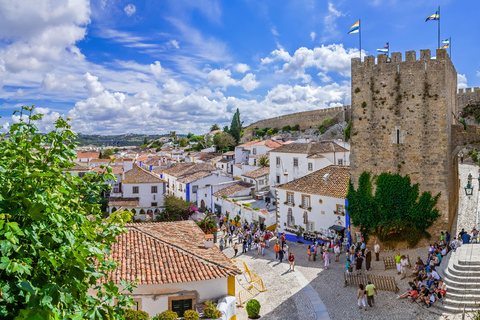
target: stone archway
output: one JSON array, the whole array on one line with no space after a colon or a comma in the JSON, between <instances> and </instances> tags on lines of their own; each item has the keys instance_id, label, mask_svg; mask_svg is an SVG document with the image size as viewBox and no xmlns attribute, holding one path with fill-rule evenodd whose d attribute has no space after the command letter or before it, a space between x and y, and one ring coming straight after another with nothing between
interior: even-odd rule
<instances>
[{"instance_id":1,"label":"stone archway","mask_svg":"<svg viewBox=\"0 0 480 320\"><path fill-rule=\"evenodd\" d=\"M149 209L147 211L147 215L146 219L149 220L153 220L153 210Z\"/></svg>"},{"instance_id":2,"label":"stone archway","mask_svg":"<svg viewBox=\"0 0 480 320\"><path fill-rule=\"evenodd\" d=\"M205 203L203 199L202 198L200 207L203 209L205 209Z\"/></svg>"}]
</instances>

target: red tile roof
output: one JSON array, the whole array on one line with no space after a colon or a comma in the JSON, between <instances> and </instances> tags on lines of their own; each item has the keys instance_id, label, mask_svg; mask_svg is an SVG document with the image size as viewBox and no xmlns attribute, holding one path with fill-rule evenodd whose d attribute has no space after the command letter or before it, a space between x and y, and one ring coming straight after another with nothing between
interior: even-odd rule
<instances>
[{"instance_id":1,"label":"red tile roof","mask_svg":"<svg viewBox=\"0 0 480 320\"><path fill-rule=\"evenodd\" d=\"M285 144L282 146L270 152L293 153L298 153L312 155L318 153L323 153L344 152L348 152L348 150L333 141L318 141L320 142L308 143L295 143Z\"/></svg>"},{"instance_id":2,"label":"red tile roof","mask_svg":"<svg viewBox=\"0 0 480 320\"><path fill-rule=\"evenodd\" d=\"M111 165L112 171L111 173L116 175L117 174L122 174L123 169L123 165ZM99 166L97 166L91 169L92 172L101 173L107 173L107 172L106 168L102 168Z\"/></svg>"},{"instance_id":3,"label":"red tile roof","mask_svg":"<svg viewBox=\"0 0 480 320\"><path fill-rule=\"evenodd\" d=\"M116 237L117 243L112 244L111 257L120 264L115 271L109 274L108 278L117 284L122 280L131 281L138 279L138 284L159 284L188 282L215 279L238 275L242 273L216 246L209 248L204 247L204 234L194 221L188 221L153 223L135 223L126 225L128 232Z\"/></svg>"},{"instance_id":4,"label":"red tile roof","mask_svg":"<svg viewBox=\"0 0 480 320\"><path fill-rule=\"evenodd\" d=\"M214 197L231 196L246 189L250 189L255 186L254 185L243 181L239 181L239 182L217 192L213 194Z\"/></svg>"},{"instance_id":5,"label":"red tile roof","mask_svg":"<svg viewBox=\"0 0 480 320\"><path fill-rule=\"evenodd\" d=\"M116 206L133 207L137 207L139 204L139 197L124 198L122 197L110 197L108 202L108 206Z\"/></svg>"},{"instance_id":6,"label":"red tile roof","mask_svg":"<svg viewBox=\"0 0 480 320\"><path fill-rule=\"evenodd\" d=\"M126 172L125 175L125 179L121 182L125 184L130 183L162 183L166 182L166 181L162 179L157 175L141 168L138 165L134 164L132 169Z\"/></svg>"},{"instance_id":7,"label":"red tile roof","mask_svg":"<svg viewBox=\"0 0 480 320\"><path fill-rule=\"evenodd\" d=\"M99 158L99 153L95 152L86 152L84 153L77 153L77 159L94 158L92 159Z\"/></svg>"},{"instance_id":8,"label":"red tile roof","mask_svg":"<svg viewBox=\"0 0 480 320\"><path fill-rule=\"evenodd\" d=\"M254 178L258 178L270 174L270 167L263 167L258 169L242 174L243 177Z\"/></svg>"}]
</instances>

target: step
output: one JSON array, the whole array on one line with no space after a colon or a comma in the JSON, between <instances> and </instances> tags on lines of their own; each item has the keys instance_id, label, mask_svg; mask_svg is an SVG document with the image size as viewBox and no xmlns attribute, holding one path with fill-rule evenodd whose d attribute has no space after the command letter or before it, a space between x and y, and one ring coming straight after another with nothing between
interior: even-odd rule
<instances>
[{"instance_id":1,"label":"step","mask_svg":"<svg viewBox=\"0 0 480 320\"><path fill-rule=\"evenodd\" d=\"M453 314L458 314L463 312L463 306L460 308L456 306L446 305L448 304L442 304L442 303L438 301L433 304L436 309ZM477 311L475 310L480 310L480 307L465 307L465 311L468 312Z\"/></svg>"},{"instance_id":2,"label":"step","mask_svg":"<svg viewBox=\"0 0 480 320\"><path fill-rule=\"evenodd\" d=\"M441 279L446 283L448 287L465 288L471 289L472 288L480 288L480 280L476 279L475 282L469 282L457 281L448 277L445 277Z\"/></svg>"},{"instance_id":3,"label":"step","mask_svg":"<svg viewBox=\"0 0 480 320\"><path fill-rule=\"evenodd\" d=\"M467 276L475 278L480 278L480 270L462 269L458 269L454 266L448 266L448 268L444 271L448 271L450 274L458 276Z\"/></svg>"},{"instance_id":4,"label":"step","mask_svg":"<svg viewBox=\"0 0 480 320\"><path fill-rule=\"evenodd\" d=\"M456 271L455 273L452 273L450 268L447 268L444 272L443 278L447 278L451 280L463 283L468 282L479 282L480 284L480 275L475 276L472 272L460 272Z\"/></svg>"},{"instance_id":5,"label":"step","mask_svg":"<svg viewBox=\"0 0 480 320\"><path fill-rule=\"evenodd\" d=\"M460 271L476 271L480 272L480 266L470 265L466 265L452 264L452 267L457 270ZM450 263L449 266L451 266Z\"/></svg>"},{"instance_id":6,"label":"step","mask_svg":"<svg viewBox=\"0 0 480 320\"><path fill-rule=\"evenodd\" d=\"M478 288L473 287L471 288L467 288L460 286L453 286L448 284L448 282L444 282L447 283L447 295L451 293L454 294L465 294L480 295L480 287Z\"/></svg>"},{"instance_id":7,"label":"step","mask_svg":"<svg viewBox=\"0 0 480 320\"><path fill-rule=\"evenodd\" d=\"M479 267L480 269L480 262L475 260L476 261L462 260L459 259L458 262L459 265L466 266L472 266Z\"/></svg>"},{"instance_id":8,"label":"step","mask_svg":"<svg viewBox=\"0 0 480 320\"><path fill-rule=\"evenodd\" d=\"M472 299L473 300L467 300L459 298L450 298L447 293L443 301L444 301L444 305L446 305L455 306L459 308L463 308L464 304L467 307L472 308L476 308L480 309L480 300L476 300Z\"/></svg>"}]
</instances>

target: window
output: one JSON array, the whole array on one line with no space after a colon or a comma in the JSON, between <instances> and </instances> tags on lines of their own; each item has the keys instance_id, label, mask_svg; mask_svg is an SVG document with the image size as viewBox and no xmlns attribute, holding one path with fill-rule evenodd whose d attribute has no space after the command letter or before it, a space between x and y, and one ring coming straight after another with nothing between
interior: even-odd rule
<instances>
[{"instance_id":1,"label":"window","mask_svg":"<svg viewBox=\"0 0 480 320\"><path fill-rule=\"evenodd\" d=\"M338 159L338 165L343 165L343 159Z\"/></svg>"},{"instance_id":2,"label":"window","mask_svg":"<svg viewBox=\"0 0 480 320\"><path fill-rule=\"evenodd\" d=\"M254 180L250 179L250 183L253 183L253 181Z\"/></svg>"},{"instance_id":3,"label":"window","mask_svg":"<svg viewBox=\"0 0 480 320\"><path fill-rule=\"evenodd\" d=\"M337 203L336 208L336 214L343 215L344 215L344 206L342 205L338 205Z\"/></svg>"},{"instance_id":4,"label":"window","mask_svg":"<svg viewBox=\"0 0 480 320\"><path fill-rule=\"evenodd\" d=\"M314 222L310 221L308 221L306 225L306 231L309 232L314 232Z\"/></svg>"},{"instance_id":5,"label":"window","mask_svg":"<svg viewBox=\"0 0 480 320\"><path fill-rule=\"evenodd\" d=\"M279 166L280 166L280 157L276 157L276 165Z\"/></svg>"},{"instance_id":6,"label":"window","mask_svg":"<svg viewBox=\"0 0 480 320\"><path fill-rule=\"evenodd\" d=\"M83 178L85 176L85 172L78 172L78 176L81 178Z\"/></svg>"},{"instance_id":7,"label":"window","mask_svg":"<svg viewBox=\"0 0 480 320\"><path fill-rule=\"evenodd\" d=\"M157 207L157 202L152 202L151 205L151 207Z\"/></svg>"},{"instance_id":8,"label":"window","mask_svg":"<svg viewBox=\"0 0 480 320\"><path fill-rule=\"evenodd\" d=\"M158 191L157 186L151 186L151 193L157 193Z\"/></svg>"},{"instance_id":9,"label":"window","mask_svg":"<svg viewBox=\"0 0 480 320\"><path fill-rule=\"evenodd\" d=\"M287 215L287 225L290 227L294 227L295 223L295 221L292 213L292 209L290 208L288 208Z\"/></svg>"},{"instance_id":10,"label":"window","mask_svg":"<svg viewBox=\"0 0 480 320\"><path fill-rule=\"evenodd\" d=\"M183 299L181 300L172 300L171 303L171 311L176 312L179 317L183 317L186 310L188 310L192 309L193 305L193 303L192 299Z\"/></svg>"},{"instance_id":11,"label":"window","mask_svg":"<svg viewBox=\"0 0 480 320\"><path fill-rule=\"evenodd\" d=\"M192 186L192 193L197 193L197 190L198 186Z\"/></svg>"},{"instance_id":12,"label":"window","mask_svg":"<svg viewBox=\"0 0 480 320\"><path fill-rule=\"evenodd\" d=\"M132 193L137 194L139 193L139 187L137 186L133 186L132 189Z\"/></svg>"},{"instance_id":13,"label":"window","mask_svg":"<svg viewBox=\"0 0 480 320\"><path fill-rule=\"evenodd\" d=\"M279 184L280 182L280 175L276 175L276 183Z\"/></svg>"},{"instance_id":14,"label":"window","mask_svg":"<svg viewBox=\"0 0 480 320\"><path fill-rule=\"evenodd\" d=\"M256 149L257 148L253 148L253 155L256 155L257 154Z\"/></svg>"},{"instance_id":15,"label":"window","mask_svg":"<svg viewBox=\"0 0 480 320\"><path fill-rule=\"evenodd\" d=\"M259 185L263 185L264 184L264 180L262 179L263 180L259 180Z\"/></svg>"},{"instance_id":16,"label":"window","mask_svg":"<svg viewBox=\"0 0 480 320\"><path fill-rule=\"evenodd\" d=\"M302 207L306 209L310 207L310 196L308 196L302 195Z\"/></svg>"},{"instance_id":17,"label":"window","mask_svg":"<svg viewBox=\"0 0 480 320\"><path fill-rule=\"evenodd\" d=\"M287 192L287 203L290 204L294 204L294 194L289 192Z\"/></svg>"},{"instance_id":18,"label":"window","mask_svg":"<svg viewBox=\"0 0 480 320\"><path fill-rule=\"evenodd\" d=\"M308 163L308 170L311 171L313 170L313 163Z\"/></svg>"},{"instance_id":19,"label":"window","mask_svg":"<svg viewBox=\"0 0 480 320\"><path fill-rule=\"evenodd\" d=\"M298 167L298 158L293 158L293 167Z\"/></svg>"}]
</instances>

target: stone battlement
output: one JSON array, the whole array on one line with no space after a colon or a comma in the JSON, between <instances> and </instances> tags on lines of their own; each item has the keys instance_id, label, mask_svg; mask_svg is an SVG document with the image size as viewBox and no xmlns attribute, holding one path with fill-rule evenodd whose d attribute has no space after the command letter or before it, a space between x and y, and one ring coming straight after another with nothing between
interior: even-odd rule
<instances>
[{"instance_id":1,"label":"stone battlement","mask_svg":"<svg viewBox=\"0 0 480 320\"><path fill-rule=\"evenodd\" d=\"M377 55L376 63L375 60L375 56L371 55L365 57L363 62L358 58L352 58L352 68L388 64L394 64L398 65L402 63L414 62L415 61L423 61L427 63L430 61L435 61L446 60L451 61L445 49L436 49L436 58L434 59L431 58L431 52L429 49L420 50L420 59L418 60L416 58L416 51L405 51L405 60L403 61L401 52L395 52L391 53L391 57L389 60L386 54L381 54Z\"/></svg>"},{"instance_id":2,"label":"stone battlement","mask_svg":"<svg viewBox=\"0 0 480 320\"><path fill-rule=\"evenodd\" d=\"M475 93L480 95L480 87L476 87L472 88L465 88L465 92L464 89L458 89L458 94L469 93Z\"/></svg>"}]
</instances>

